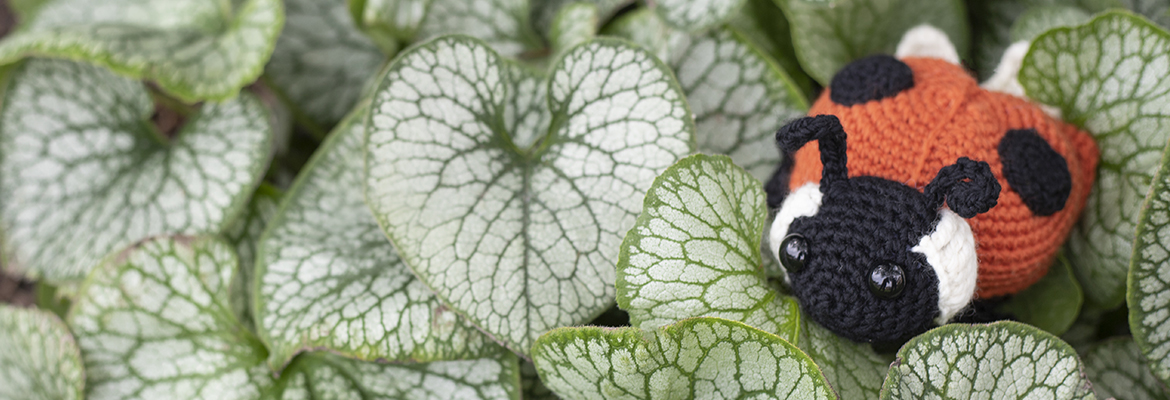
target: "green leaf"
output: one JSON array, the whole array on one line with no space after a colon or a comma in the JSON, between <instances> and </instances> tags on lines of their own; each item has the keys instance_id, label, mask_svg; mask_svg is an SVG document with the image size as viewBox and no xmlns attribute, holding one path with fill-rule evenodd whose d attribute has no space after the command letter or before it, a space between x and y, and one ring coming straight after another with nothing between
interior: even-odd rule
<instances>
[{"instance_id":1,"label":"green leaf","mask_svg":"<svg viewBox=\"0 0 1170 400\"><path fill-rule=\"evenodd\" d=\"M1153 184L1146 199L1137 222L1136 239L1128 274L1127 299L1129 315L1129 325L1135 340L1147 359L1153 361L1150 366L1156 376L1170 386L1170 297L1170 211L1170 151L1162 154L1161 166L1153 179Z\"/></svg>"},{"instance_id":2,"label":"green leaf","mask_svg":"<svg viewBox=\"0 0 1170 400\"><path fill-rule=\"evenodd\" d=\"M659 16L652 10L645 8L638 8L620 16L604 28L601 33L608 36L615 36L629 40L641 46L663 60L669 60L672 53L671 43L675 39L683 36L687 33L672 28Z\"/></svg>"},{"instance_id":3,"label":"green leaf","mask_svg":"<svg viewBox=\"0 0 1170 400\"><path fill-rule=\"evenodd\" d=\"M1094 186L1088 198L1083 217L1073 230L1068 241L1069 259L1089 301L1108 309L1121 304L1125 297L1125 281L1141 206L1170 135L1170 80L1163 79L1170 68L1170 34L1129 13L1112 12L1098 17L1086 25L1075 28L1060 28L1049 31L1035 39L1019 73L1020 80L1030 98L1060 108L1065 119L1082 127L1096 137L1101 157Z\"/></svg>"},{"instance_id":4,"label":"green leaf","mask_svg":"<svg viewBox=\"0 0 1170 400\"><path fill-rule=\"evenodd\" d=\"M681 38L674 43L669 62L685 92L696 122L696 135L700 152L729 155L736 165L741 166L762 182L767 182L782 160L775 144L775 131L786 122L804 116L808 109L808 104L790 78L744 37L730 28L709 31L705 34Z\"/></svg>"},{"instance_id":5,"label":"green leaf","mask_svg":"<svg viewBox=\"0 0 1170 400\"><path fill-rule=\"evenodd\" d=\"M53 0L41 5L34 18L21 24L21 29L0 41L0 62L8 63L30 56L63 58L83 61L106 67L130 77L154 81L165 91L187 102L209 99L220 100L235 96L241 88L257 78L268 60L284 21L281 0L204 1L198 0Z\"/></svg>"},{"instance_id":6,"label":"green leaf","mask_svg":"<svg viewBox=\"0 0 1170 400\"><path fill-rule=\"evenodd\" d=\"M191 237L177 236L148 239L110 257L88 277L79 294L68 319L82 351L87 377L87 399L94 399L255 399L271 382L270 373L263 363L266 356L265 348L237 319L230 306L230 283L236 276L238 260L230 244L211 237Z\"/></svg>"},{"instance_id":7,"label":"green leaf","mask_svg":"<svg viewBox=\"0 0 1170 400\"><path fill-rule=\"evenodd\" d=\"M433 0L361 0L362 7L355 16L364 29L376 31L375 36L382 35L401 41L409 41L414 38L422 23ZM337 1L335 4L344 4ZM350 0L351 5L354 0Z\"/></svg>"},{"instance_id":8,"label":"green leaf","mask_svg":"<svg viewBox=\"0 0 1170 400\"><path fill-rule=\"evenodd\" d=\"M233 245L240 260L238 274L232 283L231 292L231 305L239 320L255 332L254 321L251 310L251 302L253 297L251 292L256 254L256 249L262 233L275 214L281 197L279 190L267 184L261 184L253 195L243 215L235 220L223 234L228 243Z\"/></svg>"},{"instance_id":9,"label":"green leaf","mask_svg":"<svg viewBox=\"0 0 1170 400\"><path fill-rule=\"evenodd\" d=\"M1124 8L1135 12L1149 19L1153 22L1164 28L1170 28L1170 1L1162 0L1108 0L1100 2L1108 3L1111 6L1119 5Z\"/></svg>"},{"instance_id":10,"label":"green leaf","mask_svg":"<svg viewBox=\"0 0 1170 400\"><path fill-rule=\"evenodd\" d=\"M842 399L871 399L877 396L881 388L892 359L875 353L870 344L856 343L840 337L808 318L802 318L799 346L818 366L823 373L827 381Z\"/></svg>"},{"instance_id":11,"label":"green leaf","mask_svg":"<svg viewBox=\"0 0 1170 400\"><path fill-rule=\"evenodd\" d=\"M282 373L273 390L265 394L264 399L361 399L365 400L482 399L520 399L518 360L515 355L497 347L495 354L487 358L414 364L380 364L349 359L328 353L305 353L297 357Z\"/></svg>"},{"instance_id":12,"label":"green leaf","mask_svg":"<svg viewBox=\"0 0 1170 400\"><path fill-rule=\"evenodd\" d=\"M816 95L811 78L805 73L800 65L793 46L790 25L779 6L772 0L746 0L744 6L726 23L748 38L757 46L773 61L777 63L799 89L805 98Z\"/></svg>"},{"instance_id":13,"label":"green leaf","mask_svg":"<svg viewBox=\"0 0 1170 400\"><path fill-rule=\"evenodd\" d=\"M956 47L960 56L968 54L968 29L965 8L962 1L952 0L776 0L783 10L792 28L792 36L797 55L806 72L824 86L828 86L833 75L842 67L852 60L876 53L893 54L897 44L907 30L924 23L928 23L943 30Z\"/></svg>"},{"instance_id":14,"label":"green leaf","mask_svg":"<svg viewBox=\"0 0 1170 400\"><path fill-rule=\"evenodd\" d=\"M1075 351L1066 343L1054 336L1030 326L1014 322L1006 321L985 325L950 324L929 331L910 340L899 351L882 388L882 399L917 399L926 398L971 399L1044 398L1055 399L1090 399L1094 397Z\"/></svg>"},{"instance_id":15,"label":"green leaf","mask_svg":"<svg viewBox=\"0 0 1170 400\"><path fill-rule=\"evenodd\" d=\"M796 347L776 336L736 322L714 318L694 318L651 331L642 331L635 328L560 328L543 335L533 348L533 360L542 379L554 392L568 399L593 399L612 398L635 399L795 398L832 399L836 397L811 359Z\"/></svg>"},{"instance_id":16,"label":"green leaf","mask_svg":"<svg viewBox=\"0 0 1170 400\"><path fill-rule=\"evenodd\" d=\"M1155 400L1170 397L1170 393L1151 373L1137 344L1129 338L1116 338L1102 342L1091 349L1084 355L1085 372L1098 398L1113 398L1131 400Z\"/></svg>"},{"instance_id":17,"label":"green leaf","mask_svg":"<svg viewBox=\"0 0 1170 400\"><path fill-rule=\"evenodd\" d=\"M613 304L613 271L622 234L631 227L640 209L640 200L655 176L691 150L694 128L682 94L668 69L646 52L621 41L593 40L568 51L552 70L547 84L532 84L536 79L473 38L445 37L417 47L399 57L380 84L367 129L366 199L376 218L411 269L450 306L514 351L526 353L537 336L552 328L588 322ZM547 89L547 113L533 111Z\"/></svg>"},{"instance_id":18,"label":"green leaf","mask_svg":"<svg viewBox=\"0 0 1170 400\"><path fill-rule=\"evenodd\" d=\"M692 32L699 32L720 25L738 11L743 4L745 0L656 0L654 9L663 19L666 23L675 28Z\"/></svg>"},{"instance_id":19,"label":"green leaf","mask_svg":"<svg viewBox=\"0 0 1170 400\"><path fill-rule=\"evenodd\" d=\"M540 378L534 366L531 362L522 362L520 366L521 382L523 395L522 398L526 400L559 400L560 398L547 387Z\"/></svg>"},{"instance_id":20,"label":"green leaf","mask_svg":"<svg viewBox=\"0 0 1170 400\"><path fill-rule=\"evenodd\" d=\"M0 383L0 399L11 400L82 400L84 392L85 374L82 365L80 351L67 326L53 314L33 309L24 309L0 303Z\"/></svg>"},{"instance_id":21,"label":"green leaf","mask_svg":"<svg viewBox=\"0 0 1170 400\"><path fill-rule=\"evenodd\" d=\"M289 191L259 245L254 308L259 334L271 351L269 363L275 370L287 363L299 352L312 349L327 349L336 353L365 360L426 361L478 357L496 347L481 333L442 304L428 288L414 277L380 229L363 201L362 186L362 160L363 120L369 108L364 104L341 123L304 168Z\"/></svg>"},{"instance_id":22,"label":"green leaf","mask_svg":"<svg viewBox=\"0 0 1170 400\"><path fill-rule=\"evenodd\" d=\"M349 14L345 3L341 1L297 0L285 0L287 22L278 40L270 62L265 66L265 76L316 129L324 130L335 124L355 106L361 94L386 58L376 45L357 28Z\"/></svg>"},{"instance_id":23,"label":"green leaf","mask_svg":"<svg viewBox=\"0 0 1170 400\"><path fill-rule=\"evenodd\" d=\"M494 50L508 57L519 57L528 52L543 49L546 45L530 23L530 0L486 0L478 1L456 0L431 0L430 8L420 27L416 40L425 40L448 34L463 34L482 40Z\"/></svg>"},{"instance_id":24,"label":"green leaf","mask_svg":"<svg viewBox=\"0 0 1170 400\"><path fill-rule=\"evenodd\" d=\"M1011 30L1018 17L1031 8L1055 5L1076 6L1078 0L981 0L967 2L972 27L972 51L973 67L981 81L991 77L998 66L1007 47L1012 44Z\"/></svg>"},{"instance_id":25,"label":"green leaf","mask_svg":"<svg viewBox=\"0 0 1170 400\"><path fill-rule=\"evenodd\" d=\"M155 107L143 85L94 66L57 60L31 60L15 73L0 116L0 178L0 230L5 231L4 249L10 268L57 283L80 280L103 256L147 236L175 233L192 234L221 232L245 209L249 196L263 175L271 153L271 134L265 110L253 96L247 94L221 103L205 103L170 140L149 122Z\"/></svg>"},{"instance_id":26,"label":"green leaf","mask_svg":"<svg viewBox=\"0 0 1170 400\"><path fill-rule=\"evenodd\" d=\"M561 8L552 22L549 37L555 52L559 53L589 40L597 35L600 23L600 12L597 6L588 2L574 2L565 5Z\"/></svg>"},{"instance_id":27,"label":"green leaf","mask_svg":"<svg viewBox=\"0 0 1170 400\"><path fill-rule=\"evenodd\" d=\"M1050 29L1063 26L1076 26L1086 22L1091 18L1090 14L1079 7L1068 5L1049 5L1033 7L1018 16L1011 28L1010 37L1012 42L1023 41L1029 41Z\"/></svg>"},{"instance_id":28,"label":"green leaf","mask_svg":"<svg viewBox=\"0 0 1170 400\"><path fill-rule=\"evenodd\" d=\"M1073 274L1068 261L1063 255L1059 255L1044 277L1026 289L1014 295L999 310L1012 315L1022 322L1032 325L1055 335L1061 335L1071 327L1080 312L1083 301L1083 295L1081 287Z\"/></svg>"},{"instance_id":29,"label":"green leaf","mask_svg":"<svg viewBox=\"0 0 1170 400\"><path fill-rule=\"evenodd\" d=\"M635 3L635 0L543 0L535 2L533 5L532 23L536 30L550 38L552 36L547 34L551 32L553 21L560 12L562 8L574 3L582 2L594 5L598 10L599 22L604 23L612 18L625 7ZM644 10L644 8L639 8L639 10Z\"/></svg>"},{"instance_id":30,"label":"green leaf","mask_svg":"<svg viewBox=\"0 0 1170 400\"><path fill-rule=\"evenodd\" d=\"M799 328L799 311L795 301L778 293L769 286L761 266L760 244L767 212L761 183L724 156L694 155L681 160L657 178L646 195L642 213L621 244L621 252L617 267L617 300L620 307L629 313L632 326L650 330L686 318L708 316L740 321L795 343Z\"/></svg>"},{"instance_id":31,"label":"green leaf","mask_svg":"<svg viewBox=\"0 0 1170 400\"><path fill-rule=\"evenodd\" d=\"M729 155L736 164L746 169L760 181L767 181L780 163L780 154L775 145L774 132L786 122L805 115L809 104L790 78L748 39L733 28L723 27L691 35L667 27L659 17L644 10L627 14L606 29L611 34L627 38L653 51L671 67L685 92L696 122L696 136L700 152Z\"/></svg>"}]
</instances>

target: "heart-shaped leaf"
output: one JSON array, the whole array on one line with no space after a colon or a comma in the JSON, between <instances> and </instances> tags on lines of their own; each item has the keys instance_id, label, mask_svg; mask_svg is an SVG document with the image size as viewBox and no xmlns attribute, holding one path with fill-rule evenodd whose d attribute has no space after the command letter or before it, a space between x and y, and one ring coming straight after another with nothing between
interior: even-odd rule
<instances>
[{"instance_id":1,"label":"heart-shaped leaf","mask_svg":"<svg viewBox=\"0 0 1170 400\"><path fill-rule=\"evenodd\" d=\"M17 308L6 304L0 304L0 383L0 399L51 400L79 400L83 399L85 378L79 349L67 326L53 314L37 310Z\"/></svg>"},{"instance_id":2,"label":"heart-shaped leaf","mask_svg":"<svg viewBox=\"0 0 1170 400\"><path fill-rule=\"evenodd\" d=\"M1170 67L1170 34L1138 17L1127 13L1113 12L1099 16L1086 25L1075 28L1059 28L1049 31L1035 39L1019 73L1019 78L1029 97L1060 108L1065 119L1082 127L1096 138L1100 151L1098 174L1081 220L1074 228L1068 242L1069 258L1089 300L1104 308L1113 308L1121 304L1125 297L1125 283L1141 206L1170 135L1170 80L1164 79Z\"/></svg>"},{"instance_id":3,"label":"heart-shaped leaf","mask_svg":"<svg viewBox=\"0 0 1170 400\"><path fill-rule=\"evenodd\" d=\"M817 364L827 381L842 399L871 399L878 396L890 364L892 360L876 353L869 344L859 344L840 337L808 318L802 318L801 323L801 335L798 343L800 348Z\"/></svg>"},{"instance_id":4,"label":"heart-shaped leaf","mask_svg":"<svg viewBox=\"0 0 1170 400\"><path fill-rule=\"evenodd\" d=\"M1170 386L1170 307L1170 221L1170 151L1162 155L1161 167L1153 179L1153 184L1143 206L1137 225L1135 247L1129 268L1127 298L1129 314L1129 325L1135 340L1147 359L1152 361L1150 366L1156 376Z\"/></svg>"},{"instance_id":5,"label":"heart-shaped leaf","mask_svg":"<svg viewBox=\"0 0 1170 400\"><path fill-rule=\"evenodd\" d=\"M1098 398L1111 398L1131 400L1155 400L1170 397L1170 392L1152 375L1138 346L1133 340L1126 338L1116 338L1102 342L1091 349L1084 355L1085 372Z\"/></svg>"},{"instance_id":6,"label":"heart-shaped leaf","mask_svg":"<svg viewBox=\"0 0 1170 400\"><path fill-rule=\"evenodd\" d=\"M693 149L693 125L682 94L668 69L645 51L616 40L594 40L569 50L553 69L546 87L475 39L447 36L419 46L399 57L383 80L376 95L368 128L366 163L366 199L379 222L412 270L446 303L513 350L525 354L538 335L552 328L588 322L612 305L614 266L621 237L640 212L640 199L656 175ZM547 89L549 111L536 113Z\"/></svg>"},{"instance_id":7,"label":"heart-shaped leaf","mask_svg":"<svg viewBox=\"0 0 1170 400\"><path fill-rule=\"evenodd\" d=\"M244 214L235 220L223 234L225 239L234 246L237 255L240 261L237 278L232 281L231 294L231 305L236 314L244 324L254 331L254 322L251 310L253 280L256 252L259 240L267 225L273 218L276 213L281 195L279 190L267 184L261 184L250 200Z\"/></svg>"},{"instance_id":8,"label":"heart-shaped leaf","mask_svg":"<svg viewBox=\"0 0 1170 400\"><path fill-rule=\"evenodd\" d=\"M693 155L680 161L657 178L646 195L642 212L622 243L617 269L617 299L619 307L629 312L631 325L647 331L686 318L708 316L740 321L795 343L799 328L799 312L796 302L771 288L762 269L760 247L767 212L762 184L725 156Z\"/></svg>"},{"instance_id":9,"label":"heart-shaped leaf","mask_svg":"<svg viewBox=\"0 0 1170 400\"><path fill-rule=\"evenodd\" d=\"M749 40L735 29L723 27L691 35L666 27L657 15L645 10L640 10L625 15L606 28L608 33L627 38L656 52L674 71L687 97L696 122L696 137L700 152L728 154L736 164L746 169L761 181L767 181L780 163L780 154L775 145L774 132L786 122L805 115L809 105L791 79Z\"/></svg>"},{"instance_id":10,"label":"heart-shaped leaf","mask_svg":"<svg viewBox=\"0 0 1170 400\"><path fill-rule=\"evenodd\" d=\"M1014 316L1017 320L1037 327L1055 335L1061 335L1071 327L1080 312L1083 301L1083 291L1072 272L1068 261L1063 255L1059 255L1044 277L1026 289L1014 295L1001 307L1001 311Z\"/></svg>"},{"instance_id":11,"label":"heart-shaped leaf","mask_svg":"<svg viewBox=\"0 0 1170 400\"><path fill-rule=\"evenodd\" d=\"M207 103L169 140L149 122L155 106L141 83L115 75L99 67L57 60L30 60L14 74L0 113L0 196L0 230L5 231L4 252L11 267L53 282L78 281L107 254L147 236L175 233L220 233L243 211L270 158L272 139L266 111L250 94L220 103Z\"/></svg>"},{"instance_id":12,"label":"heart-shaped leaf","mask_svg":"<svg viewBox=\"0 0 1170 400\"><path fill-rule=\"evenodd\" d=\"M968 53L968 28L964 2L955 0L778 0L791 26L793 42L798 57L806 72L824 86L828 86L833 75L850 61L875 53L893 54L896 46L906 31L921 24L928 23L945 31L961 56Z\"/></svg>"},{"instance_id":13,"label":"heart-shaped leaf","mask_svg":"<svg viewBox=\"0 0 1170 400\"><path fill-rule=\"evenodd\" d=\"M329 353L305 353L300 355L284 370L272 390L261 398L274 400L315 399L412 400L481 399L521 399L517 356L499 347L495 347L496 351L489 357L476 359L415 364L381 364L348 359Z\"/></svg>"},{"instance_id":14,"label":"heart-shaped leaf","mask_svg":"<svg viewBox=\"0 0 1170 400\"><path fill-rule=\"evenodd\" d=\"M20 29L0 42L0 62L9 63L30 55L81 60L103 66L132 77L154 81L164 90L183 100L192 102L204 99L227 99L258 77L271 54L284 20L281 0L206 1L198 0L49 0L40 6L32 19L23 22Z\"/></svg>"},{"instance_id":15,"label":"heart-shaped leaf","mask_svg":"<svg viewBox=\"0 0 1170 400\"><path fill-rule=\"evenodd\" d=\"M632 328L561 328L543 335L533 348L533 360L542 380L557 394L568 399L725 399L748 398L803 399L837 399L812 360L796 347L776 336L737 322L713 318L694 318L648 332Z\"/></svg>"},{"instance_id":16,"label":"heart-shaped leaf","mask_svg":"<svg viewBox=\"0 0 1170 400\"><path fill-rule=\"evenodd\" d=\"M424 284L415 279L377 224L362 199L362 162L363 120L369 107L362 106L341 123L306 165L289 191L259 245L255 313L260 335L271 351L269 362L274 368L286 364L298 352L310 349L327 349L336 353L365 360L426 361L475 357L495 347L485 336L445 307Z\"/></svg>"},{"instance_id":17,"label":"heart-shaped leaf","mask_svg":"<svg viewBox=\"0 0 1170 400\"><path fill-rule=\"evenodd\" d=\"M1076 352L1066 343L1052 335L1028 325L1008 321L984 325L949 324L929 331L910 340L899 351L882 388L882 399L920 399L924 398L967 399L1045 398L1054 399L1094 399L1093 395Z\"/></svg>"},{"instance_id":18,"label":"heart-shaped leaf","mask_svg":"<svg viewBox=\"0 0 1170 400\"><path fill-rule=\"evenodd\" d=\"M696 32L705 30L719 25L732 16L743 4L745 0L656 0L654 3L656 12L671 26L685 31Z\"/></svg>"},{"instance_id":19,"label":"heart-shaped leaf","mask_svg":"<svg viewBox=\"0 0 1170 400\"><path fill-rule=\"evenodd\" d=\"M376 45L357 29L344 1L285 0L287 22L277 42L271 60L265 67L265 76L298 110L314 129L324 131L344 117L357 103L361 94L386 58Z\"/></svg>"},{"instance_id":20,"label":"heart-shaped leaf","mask_svg":"<svg viewBox=\"0 0 1170 400\"><path fill-rule=\"evenodd\" d=\"M89 276L78 295L68 319L82 351L87 377L87 399L193 399L197 398L234 399L254 399L271 384L270 372L263 364L266 354L264 346L237 319L230 307L229 286L236 275L238 261L231 246L219 239L176 236L152 238L111 256Z\"/></svg>"}]
</instances>

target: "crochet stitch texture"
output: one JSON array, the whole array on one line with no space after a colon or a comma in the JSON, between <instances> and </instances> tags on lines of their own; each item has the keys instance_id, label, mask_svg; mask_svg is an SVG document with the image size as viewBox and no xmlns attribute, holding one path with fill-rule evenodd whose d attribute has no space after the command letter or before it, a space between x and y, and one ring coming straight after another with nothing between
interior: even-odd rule
<instances>
[{"instance_id":1,"label":"crochet stitch texture","mask_svg":"<svg viewBox=\"0 0 1170 400\"><path fill-rule=\"evenodd\" d=\"M906 88L902 78L886 79L903 90L896 93L873 93L879 100L857 101L863 94L849 94L845 105L835 101L831 86L825 90L810 110L809 116L828 114L837 116L848 135L847 162L849 176L874 176L900 182L922 191L943 167L962 157L988 162L1002 189L997 206L968 220L978 245L979 268L977 297L986 298L1019 292L1042 278L1085 205L1098 161L1098 148L1089 134L1045 114L1040 108L1026 100L1007 94L984 90L962 67L939 59L909 57L902 60L912 73L913 84ZM821 169L819 146L812 142L794 154L792 170L787 182L790 192L807 183L820 181ZM879 72L886 61L877 61ZM1035 138L1020 138L1034 132ZM1065 173L1058 171L1063 160Z\"/></svg>"}]
</instances>

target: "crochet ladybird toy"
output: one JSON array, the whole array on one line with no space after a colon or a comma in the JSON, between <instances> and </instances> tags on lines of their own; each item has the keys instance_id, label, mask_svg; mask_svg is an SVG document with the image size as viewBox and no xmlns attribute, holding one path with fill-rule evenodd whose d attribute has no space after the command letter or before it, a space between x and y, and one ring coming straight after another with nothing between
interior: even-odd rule
<instances>
[{"instance_id":1,"label":"crochet ladybird toy","mask_svg":"<svg viewBox=\"0 0 1170 400\"><path fill-rule=\"evenodd\" d=\"M772 252L785 268L785 277L805 314L827 328L856 342L898 342L950 320L976 297L983 299L1015 294L1042 278L1081 211L1095 176L1098 151L1090 135L1052 116L1042 108L1012 94L982 88L958 63L958 55L940 30L922 26L907 33L894 57L879 55L856 60L837 73L805 118L789 123L777 132L777 143L788 157L767 186L769 207L777 210L767 239ZM1008 92L1022 93L1013 77L1026 47L1011 50L993 81Z\"/></svg>"}]
</instances>

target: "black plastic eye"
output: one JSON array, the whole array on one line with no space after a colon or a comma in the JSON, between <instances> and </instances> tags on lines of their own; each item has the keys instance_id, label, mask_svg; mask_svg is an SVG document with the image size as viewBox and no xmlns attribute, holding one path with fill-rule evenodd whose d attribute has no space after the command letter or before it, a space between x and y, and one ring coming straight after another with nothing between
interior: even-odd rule
<instances>
[{"instance_id":1,"label":"black plastic eye","mask_svg":"<svg viewBox=\"0 0 1170 400\"><path fill-rule=\"evenodd\" d=\"M899 265L888 262L882 262L873 267L870 273L869 280L869 286L871 291L877 296L883 298L890 299L898 297L904 289L905 283L904 271Z\"/></svg>"},{"instance_id":2,"label":"black plastic eye","mask_svg":"<svg viewBox=\"0 0 1170 400\"><path fill-rule=\"evenodd\" d=\"M804 268L808 252L808 242L801 234L789 234L783 240L780 246L778 257L786 271L790 273L795 273L800 271Z\"/></svg>"}]
</instances>

